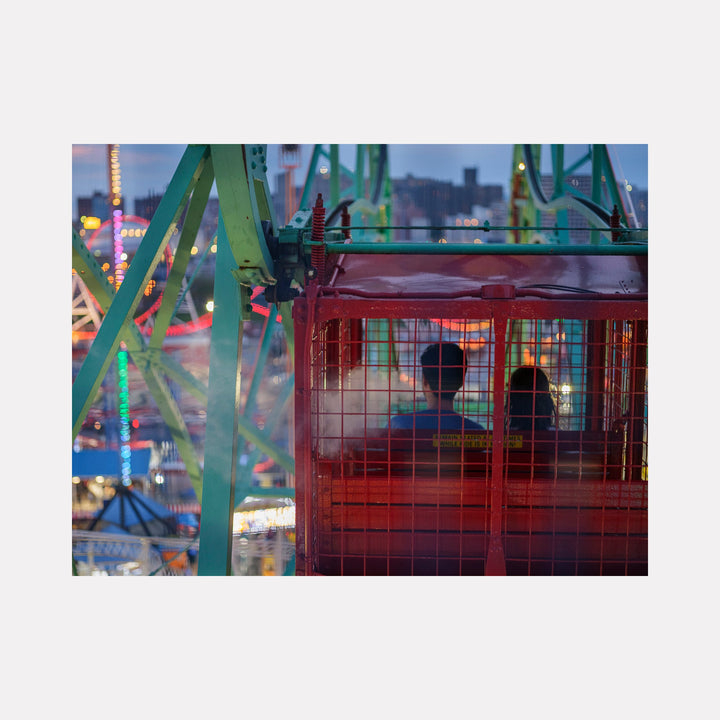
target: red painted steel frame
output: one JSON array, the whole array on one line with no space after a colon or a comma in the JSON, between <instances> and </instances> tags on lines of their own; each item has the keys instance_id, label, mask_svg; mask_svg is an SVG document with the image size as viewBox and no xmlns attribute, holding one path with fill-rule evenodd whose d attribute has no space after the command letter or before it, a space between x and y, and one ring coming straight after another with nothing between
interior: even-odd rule
<instances>
[{"instance_id":1,"label":"red painted steel frame","mask_svg":"<svg viewBox=\"0 0 720 720\"><path fill-rule=\"evenodd\" d=\"M618 294L617 299L604 295L595 300L575 297L513 299L441 298L428 299L356 297L315 286L295 301L293 310L296 354L295 362L296 492L297 514L297 574L312 574L318 571L316 565L317 548L313 546L313 508L318 503L316 479L313 474L311 411L311 341L314 331L325 321L337 319L431 319L438 318L469 319L485 318L493 320L495 334L494 398L503 397L505 377L505 352L506 330L509 319L538 320L556 318L599 321L589 324L591 340L594 333L604 335L607 321L639 321L641 341L634 343L632 383L633 412L629 431L634 450L640 446L645 398L644 393L646 367L647 299ZM505 574L505 561L501 540L506 516L504 511L505 493L512 491L504 481L503 434L503 403L495 401L493 406L492 465L490 480L490 530L485 574ZM598 343L589 353L591 370L589 382L599 388L601 368L608 366L604 351ZM598 417L597 392L588 394L586 401L592 410L587 416ZM636 456L626 460L633 468L633 479L637 479L640 463ZM646 502L648 486L644 483L641 502Z\"/></svg>"}]
</instances>

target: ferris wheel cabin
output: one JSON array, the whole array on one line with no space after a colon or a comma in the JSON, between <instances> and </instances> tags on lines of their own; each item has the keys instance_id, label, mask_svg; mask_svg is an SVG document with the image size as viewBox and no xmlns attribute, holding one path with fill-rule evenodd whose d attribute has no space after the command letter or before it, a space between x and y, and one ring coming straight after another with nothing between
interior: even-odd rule
<instances>
[{"instance_id":1,"label":"ferris wheel cabin","mask_svg":"<svg viewBox=\"0 0 720 720\"><path fill-rule=\"evenodd\" d=\"M364 248L348 244L327 248L327 265L294 303L297 571L300 575L646 575L648 571L647 384L647 252L632 246L454 246ZM439 353L429 369L425 350L435 344L460 348L454 360ZM510 387L517 377L534 375L539 368L544 379L519 388Z\"/></svg>"}]
</instances>

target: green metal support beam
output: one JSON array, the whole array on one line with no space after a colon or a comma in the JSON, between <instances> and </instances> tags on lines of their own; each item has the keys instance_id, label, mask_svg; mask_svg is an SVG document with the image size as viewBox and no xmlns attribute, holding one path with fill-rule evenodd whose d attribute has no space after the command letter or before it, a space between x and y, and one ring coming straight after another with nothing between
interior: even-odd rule
<instances>
[{"instance_id":1,"label":"green metal support beam","mask_svg":"<svg viewBox=\"0 0 720 720\"><path fill-rule=\"evenodd\" d=\"M239 415L238 420L238 427L243 436L257 446L263 452L273 459L287 471L292 474L294 473L294 459L286 452L277 446L270 438L271 433L266 429L261 431L249 420Z\"/></svg>"},{"instance_id":2,"label":"green metal support beam","mask_svg":"<svg viewBox=\"0 0 720 720\"><path fill-rule=\"evenodd\" d=\"M211 340L204 471L203 478L204 494L201 508L200 547L198 569L198 575L229 575L231 571L232 531L238 437L238 420L240 402L243 326L240 307L240 289L233 274L237 266L224 227L224 219L221 214L218 228L213 321Z\"/></svg>"},{"instance_id":3,"label":"green metal support beam","mask_svg":"<svg viewBox=\"0 0 720 720\"><path fill-rule=\"evenodd\" d=\"M647 243L638 245L618 243L614 245L568 245L560 246L537 244L481 244L459 243L401 243L367 242L369 243L354 243L347 245L337 243L325 245L327 254L361 254L442 255L608 255L647 255L648 251Z\"/></svg>"},{"instance_id":4,"label":"green metal support beam","mask_svg":"<svg viewBox=\"0 0 720 720\"><path fill-rule=\"evenodd\" d=\"M184 154L141 244L109 309L73 385L73 436L76 435L120 344L122 327L133 322L133 314L143 294L144 289L160 259L182 213L183 208L199 177L208 154L207 147L190 146Z\"/></svg>"},{"instance_id":5,"label":"green metal support beam","mask_svg":"<svg viewBox=\"0 0 720 720\"><path fill-rule=\"evenodd\" d=\"M215 169L219 205L231 251L237 268L236 277L246 286L259 285L275 284L273 262L264 239L262 221L268 221L272 228L276 226L264 173L266 169L266 150L264 146L212 145L212 158ZM246 151L251 155L246 158Z\"/></svg>"},{"instance_id":6,"label":"green metal support beam","mask_svg":"<svg viewBox=\"0 0 720 720\"><path fill-rule=\"evenodd\" d=\"M275 402L271 411L266 419L263 431L266 438L271 438L279 421L283 414L288 403L292 397L294 389L294 373L285 383ZM239 504L246 495L250 493L253 468L259 461L263 450L256 445L252 452L248 456L246 464L239 470L239 489L237 496ZM292 470L284 467L290 474L294 474L294 461L292 461ZM276 489L277 494L284 494L284 490Z\"/></svg>"},{"instance_id":7,"label":"green metal support beam","mask_svg":"<svg viewBox=\"0 0 720 720\"><path fill-rule=\"evenodd\" d=\"M162 303L156 315L152 335L148 346L154 349L161 347L176 310L178 297L181 292L183 279L185 275L191 255L191 251L195 241L207 203L214 179L212 160L208 158L204 166L196 187L191 197L181 233L163 295Z\"/></svg>"}]
</instances>

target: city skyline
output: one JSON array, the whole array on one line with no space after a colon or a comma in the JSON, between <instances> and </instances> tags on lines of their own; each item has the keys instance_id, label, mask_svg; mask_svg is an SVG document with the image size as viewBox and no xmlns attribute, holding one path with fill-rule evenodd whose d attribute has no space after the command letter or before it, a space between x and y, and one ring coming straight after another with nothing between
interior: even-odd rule
<instances>
[{"instance_id":1,"label":"city skyline","mask_svg":"<svg viewBox=\"0 0 720 720\"><path fill-rule=\"evenodd\" d=\"M501 185L508 193L512 168L513 145L489 144L391 144L389 148L389 165L391 178L403 178L408 175L448 182L458 186L464 183L463 172L465 168L477 168L478 183L482 185ZM128 200L164 192L186 147L178 144L121 144L119 150L121 172L122 194ZM72 145L72 185L73 213L76 209L78 197L90 197L95 191L105 192L108 187L107 150L104 144ZM609 153L617 179L640 189L648 189L648 146L635 144L608 145ZM280 162L280 145L271 143L268 147L268 178L271 192L276 192L276 177L282 170ZM303 185L312 153L313 145L300 145L299 162L295 172L295 184ZM588 145L565 145L565 166L567 167L587 152ZM355 145L340 145L340 161L352 170L355 160ZM549 146L543 146L542 173L551 173ZM589 173L589 165L585 165L581 171Z\"/></svg>"}]
</instances>

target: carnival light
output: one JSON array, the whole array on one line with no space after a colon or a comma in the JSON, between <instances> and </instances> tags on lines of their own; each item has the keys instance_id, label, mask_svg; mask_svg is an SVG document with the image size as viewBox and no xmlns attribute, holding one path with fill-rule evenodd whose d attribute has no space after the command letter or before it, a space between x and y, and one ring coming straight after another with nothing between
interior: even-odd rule
<instances>
[{"instance_id":1,"label":"carnival light","mask_svg":"<svg viewBox=\"0 0 720 720\"><path fill-rule=\"evenodd\" d=\"M120 350L117 357L118 361L118 373L119 401L118 405L120 420L120 434L121 446L120 450L121 466L121 477L123 485L128 486L131 484L131 450L129 445L130 439L129 406L128 369L128 354L126 350Z\"/></svg>"}]
</instances>

